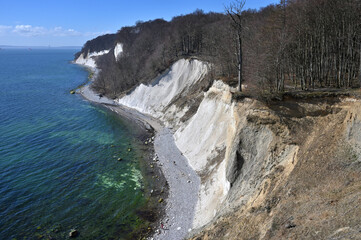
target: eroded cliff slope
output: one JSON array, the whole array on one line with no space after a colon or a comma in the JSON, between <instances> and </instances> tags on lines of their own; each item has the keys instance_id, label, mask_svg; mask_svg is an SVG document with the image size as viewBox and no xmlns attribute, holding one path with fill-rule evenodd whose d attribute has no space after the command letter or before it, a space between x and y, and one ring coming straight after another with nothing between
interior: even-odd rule
<instances>
[{"instance_id":1,"label":"eroded cliff slope","mask_svg":"<svg viewBox=\"0 0 361 240\"><path fill-rule=\"evenodd\" d=\"M215 218L192 239L360 239L361 190L360 125L361 101L349 98L322 98L303 100L289 100L266 105L256 101L245 99L235 104L238 108L237 114L243 121L238 127L233 141L227 146L230 150L226 151L227 175L231 186Z\"/></svg>"}]
</instances>

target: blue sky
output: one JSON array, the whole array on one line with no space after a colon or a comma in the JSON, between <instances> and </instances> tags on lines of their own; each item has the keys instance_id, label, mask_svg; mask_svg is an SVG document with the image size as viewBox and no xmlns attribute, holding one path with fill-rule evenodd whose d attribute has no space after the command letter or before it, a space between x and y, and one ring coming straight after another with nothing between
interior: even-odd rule
<instances>
[{"instance_id":1,"label":"blue sky","mask_svg":"<svg viewBox=\"0 0 361 240\"><path fill-rule=\"evenodd\" d=\"M173 17L178 15L190 13L197 9L202 9L206 12L212 11L217 12L224 12L224 6L230 5L231 0L130 0L59 0L0 0L0 45L29 46L81 46L88 40L100 35L107 33L114 33L123 26L127 26L134 25L137 20L145 21L158 18L169 20ZM246 9L251 8L257 9L273 3L278 3L278 0L248 0L245 7Z\"/></svg>"}]
</instances>

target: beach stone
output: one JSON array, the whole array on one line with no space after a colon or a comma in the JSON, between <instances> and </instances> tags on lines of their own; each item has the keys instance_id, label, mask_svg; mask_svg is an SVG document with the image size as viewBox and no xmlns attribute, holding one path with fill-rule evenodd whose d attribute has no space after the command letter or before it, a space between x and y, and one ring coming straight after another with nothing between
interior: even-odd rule
<instances>
[{"instance_id":1,"label":"beach stone","mask_svg":"<svg viewBox=\"0 0 361 240\"><path fill-rule=\"evenodd\" d=\"M72 238L74 238L78 236L79 234L79 233L76 229L72 229L69 233L69 237Z\"/></svg>"},{"instance_id":2,"label":"beach stone","mask_svg":"<svg viewBox=\"0 0 361 240\"><path fill-rule=\"evenodd\" d=\"M293 222L289 222L285 224L285 228L290 229L296 227L296 226Z\"/></svg>"},{"instance_id":3,"label":"beach stone","mask_svg":"<svg viewBox=\"0 0 361 240\"><path fill-rule=\"evenodd\" d=\"M144 123L146 129L148 130L152 130L152 128L148 123Z\"/></svg>"}]
</instances>

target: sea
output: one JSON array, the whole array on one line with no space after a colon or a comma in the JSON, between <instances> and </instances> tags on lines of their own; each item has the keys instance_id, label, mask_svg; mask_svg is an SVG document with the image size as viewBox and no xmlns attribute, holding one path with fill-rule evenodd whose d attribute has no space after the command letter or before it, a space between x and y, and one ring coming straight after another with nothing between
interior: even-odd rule
<instances>
[{"instance_id":1,"label":"sea","mask_svg":"<svg viewBox=\"0 0 361 240\"><path fill-rule=\"evenodd\" d=\"M129 120L123 119L102 107L87 102L78 94L69 94L71 90L87 81L89 73L85 68L71 63L77 49L0 49L0 239L69 239L69 232L76 229L77 239L127 239L134 229L142 225L142 219L138 217L137 212L147 201L144 195L144 181L141 170L140 163L147 152L140 147L142 143L141 136L143 131Z\"/></svg>"}]
</instances>

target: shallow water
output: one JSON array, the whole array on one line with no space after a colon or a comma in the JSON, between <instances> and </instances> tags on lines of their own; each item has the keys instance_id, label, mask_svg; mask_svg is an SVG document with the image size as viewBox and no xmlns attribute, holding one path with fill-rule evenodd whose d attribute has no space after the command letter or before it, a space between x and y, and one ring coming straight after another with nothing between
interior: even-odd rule
<instances>
[{"instance_id":1,"label":"shallow water","mask_svg":"<svg viewBox=\"0 0 361 240\"><path fill-rule=\"evenodd\" d=\"M70 230L74 228L80 232L78 239L118 239L126 236L140 221L134 211L144 204L142 176L139 167L139 160L146 154L139 149L141 143L138 137L142 132L130 123L101 108L90 104L77 95L68 94L70 90L86 81L88 73L82 68L69 63L76 50L18 50L2 49L0 53L0 239L33 239L53 237L60 239L66 238Z\"/></svg>"}]
</instances>

